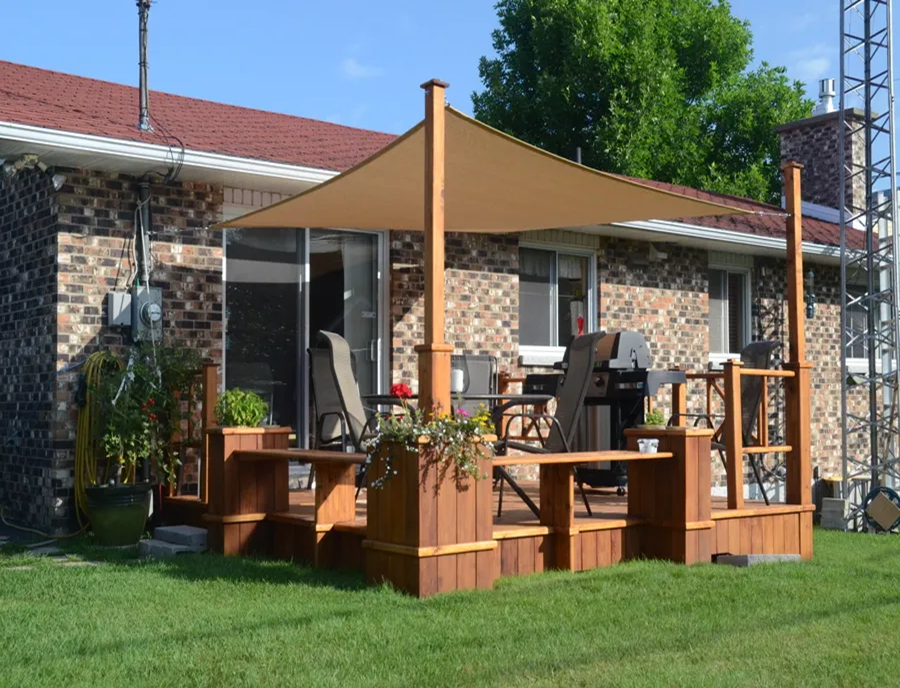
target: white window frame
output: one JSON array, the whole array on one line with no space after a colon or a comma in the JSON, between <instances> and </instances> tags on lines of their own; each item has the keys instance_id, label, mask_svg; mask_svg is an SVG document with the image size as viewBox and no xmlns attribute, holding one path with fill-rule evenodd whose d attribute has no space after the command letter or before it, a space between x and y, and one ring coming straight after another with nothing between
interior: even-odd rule
<instances>
[{"instance_id":1,"label":"white window frame","mask_svg":"<svg viewBox=\"0 0 900 688\"><path fill-rule=\"evenodd\" d=\"M847 357L847 373L855 375L868 375L868 358L864 357ZM876 369L880 374L882 366L881 360L876 360ZM841 322L841 327L843 327L843 322Z\"/></svg>"},{"instance_id":2,"label":"white window frame","mask_svg":"<svg viewBox=\"0 0 900 688\"><path fill-rule=\"evenodd\" d=\"M742 275L744 279L745 291L745 302L743 306L743 320L746 343L752 341L752 297L752 269L717 263L710 263L707 267L711 270L715 270ZM713 352L710 342L709 361L709 367L713 370L721 370L725 362L729 360L740 360L740 352Z\"/></svg>"},{"instance_id":3,"label":"white window frame","mask_svg":"<svg viewBox=\"0 0 900 688\"><path fill-rule=\"evenodd\" d=\"M585 317L585 333L597 332L598 316L597 292L598 288L597 254L594 250L560 244L535 242L520 242L519 248L538 250L587 258L588 268L587 281L587 309ZM567 347L560 346L518 345L519 366L525 367L532 366L548 367L562 360ZM550 297L557 300L558 282L558 273ZM558 329L558 314L554 308L554 320L552 327L555 333ZM521 322L521 302L520 304L519 318Z\"/></svg>"}]
</instances>

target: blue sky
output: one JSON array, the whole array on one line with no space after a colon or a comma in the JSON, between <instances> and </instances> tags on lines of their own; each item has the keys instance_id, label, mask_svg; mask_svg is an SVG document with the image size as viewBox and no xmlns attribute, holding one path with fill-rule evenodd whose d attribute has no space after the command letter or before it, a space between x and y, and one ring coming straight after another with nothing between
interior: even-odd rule
<instances>
[{"instance_id":1,"label":"blue sky","mask_svg":"<svg viewBox=\"0 0 900 688\"><path fill-rule=\"evenodd\" d=\"M471 93L480 87L477 69L480 56L491 53L491 32L497 23L492 0L254 0L156 0L150 15L150 84L153 89L391 132L400 133L420 119L423 99L417 85L434 76L452 84L447 97L456 108L471 113ZM134 0L30 0L2 0L0 16L5 29L0 46L0 59L135 85L137 81L137 11ZM732 0L733 13L752 22L756 60L787 66L792 77L807 83L811 96L817 93L817 78L837 76L839 0Z\"/></svg>"}]
</instances>

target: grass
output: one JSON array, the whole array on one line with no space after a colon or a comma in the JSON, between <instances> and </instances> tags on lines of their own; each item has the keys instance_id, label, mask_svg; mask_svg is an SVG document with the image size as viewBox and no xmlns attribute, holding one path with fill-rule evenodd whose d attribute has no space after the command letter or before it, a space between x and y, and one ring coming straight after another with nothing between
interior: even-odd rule
<instances>
[{"instance_id":1,"label":"grass","mask_svg":"<svg viewBox=\"0 0 900 688\"><path fill-rule=\"evenodd\" d=\"M195 555L164 563L136 561L116 552L100 567L66 567L20 553L0 554L0 685L211 686L253 685L374 686L538 685L543 686L681 686L898 685L900 654L896 652L900 594L896 583L900 560L897 538L817 532L815 561L740 569L708 565L689 568L657 562L635 562L581 574L553 573L501 580L494 591L456 593L419 601L385 588L367 588L358 575L323 573L280 562ZM83 554L95 554L84 542L68 545ZM7 570L25 564L32 570Z\"/></svg>"}]
</instances>

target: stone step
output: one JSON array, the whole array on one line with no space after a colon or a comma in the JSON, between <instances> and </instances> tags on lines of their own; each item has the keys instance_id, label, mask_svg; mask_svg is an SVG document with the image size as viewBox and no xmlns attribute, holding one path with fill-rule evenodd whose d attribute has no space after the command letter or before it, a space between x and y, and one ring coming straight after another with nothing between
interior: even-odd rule
<instances>
[{"instance_id":1,"label":"stone step","mask_svg":"<svg viewBox=\"0 0 900 688\"><path fill-rule=\"evenodd\" d=\"M161 559L172 558L180 554L200 553L206 549L176 544L155 539L149 539L139 541L138 552L140 557L147 557Z\"/></svg>"},{"instance_id":2,"label":"stone step","mask_svg":"<svg viewBox=\"0 0 900 688\"><path fill-rule=\"evenodd\" d=\"M207 544L207 531L206 529L183 525L178 526L172 526L158 527L154 529L154 539L175 544L196 548L205 549Z\"/></svg>"},{"instance_id":3,"label":"stone step","mask_svg":"<svg viewBox=\"0 0 900 688\"><path fill-rule=\"evenodd\" d=\"M729 565L739 567L747 567L761 564L765 564L787 562L800 562L802 557L798 554L751 554L749 555L718 555L715 560L717 564Z\"/></svg>"}]
</instances>

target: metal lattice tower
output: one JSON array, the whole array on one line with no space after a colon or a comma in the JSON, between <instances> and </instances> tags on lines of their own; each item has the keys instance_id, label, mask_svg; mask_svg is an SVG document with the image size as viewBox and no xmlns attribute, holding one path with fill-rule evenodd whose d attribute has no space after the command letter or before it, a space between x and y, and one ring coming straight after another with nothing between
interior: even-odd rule
<instances>
[{"instance_id":1,"label":"metal lattice tower","mask_svg":"<svg viewBox=\"0 0 900 688\"><path fill-rule=\"evenodd\" d=\"M860 526L860 506L869 491L881 485L894 486L900 483L898 470L897 357L900 328L897 317L896 287L900 282L896 258L900 253L897 234L892 231L892 218L897 217L893 124L894 120L891 35L891 0L841 0L840 153L841 157L840 192L841 227L842 421L843 496L851 502L851 525ZM848 371L847 358L864 358L868 366L863 374ZM864 243L861 249L854 228L864 231ZM852 153L861 147L865 156Z\"/></svg>"}]
</instances>

